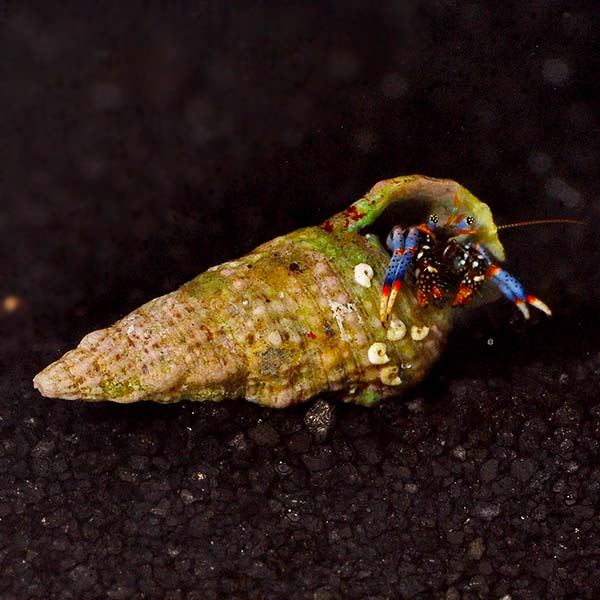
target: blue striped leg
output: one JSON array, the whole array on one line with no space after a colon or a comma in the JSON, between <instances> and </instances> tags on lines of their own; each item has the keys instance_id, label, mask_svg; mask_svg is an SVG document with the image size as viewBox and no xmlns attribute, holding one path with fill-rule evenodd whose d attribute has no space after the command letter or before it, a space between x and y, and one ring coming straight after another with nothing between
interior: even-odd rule
<instances>
[{"instance_id":1,"label":"blue striped leg","mask_svg":"<svg viewBox=\"0 0 600 600\"><path fill-rule=\"evenodd\" d=\"M392 231L392 246L393 252L384 282L380 308L380 318L381 322L385 322L391 313L398 293L407 270L415 254L418 244L420 235L418 227L411 227L405 236L400 228L395 228ZM394 234L395 229L400 229L399 233Z\"/></svg>"}]
</instances>

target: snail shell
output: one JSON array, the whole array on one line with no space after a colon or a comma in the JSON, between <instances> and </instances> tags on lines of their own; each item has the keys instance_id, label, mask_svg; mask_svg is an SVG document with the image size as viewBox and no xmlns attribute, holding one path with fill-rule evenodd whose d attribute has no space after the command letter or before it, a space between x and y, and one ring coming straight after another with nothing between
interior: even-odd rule
<instances>
[{"instance_id":1,"label":"snail shell","mask_svg":"<svg viewBox=\"0 0 600 600\"><path fill-rule=\"evenodd\" d=\"M265 243L240 259L211 268L174 292L148 302L110 327L86 335L78 346L35 376L34 385L45 397L91 400L109 400L124 403L146 400L165 402L243 398L270 407L284 407L305 401L320 392L336 392L342 400L369 405L419 382L440 353L452 322L452 308L420 307L411 292L401 292L392 316L395 329L419 334L391 335L378 318L381 285L390 257L374 236L361 235L360 230L371 223L391 204L399 203L399 214L408 203L426 202L428 209L447 214L453 208L455 193L485 231L483 242L500 259L504 257L489 208L455 182L410 175L380 182L366 196L319 226L302 229Z\"/></svg>"}]
</instances>

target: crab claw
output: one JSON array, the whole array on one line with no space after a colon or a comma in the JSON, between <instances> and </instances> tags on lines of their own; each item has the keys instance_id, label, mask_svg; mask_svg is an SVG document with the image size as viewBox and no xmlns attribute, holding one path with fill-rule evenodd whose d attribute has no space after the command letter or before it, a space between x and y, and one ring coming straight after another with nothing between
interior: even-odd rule
<instances>
[{"instance_id":1,"label":"crab claw","mask_svg":"<svg viewBox=\"0 0 600 600\"><path fill-rule=\"evenodd\" d=\"M421 289L417 289L416 296L418 302L421 307L427 307L431 298L435 306L443 306L445 302L444 293L444 289L440 286L436 284L432 284L428 291Z\"/></svg>"},{"instance_id":2,"label":"crab claw","mask_svg":"<svg viewBox=\"0 0 600 600\"><path fill-rule=\"evenodd\" d=\"M453 299L452 306L463 306L467 304L472 300L473 294L473 288L465 284L461 284Z\"/></svg>"}]
</instances>

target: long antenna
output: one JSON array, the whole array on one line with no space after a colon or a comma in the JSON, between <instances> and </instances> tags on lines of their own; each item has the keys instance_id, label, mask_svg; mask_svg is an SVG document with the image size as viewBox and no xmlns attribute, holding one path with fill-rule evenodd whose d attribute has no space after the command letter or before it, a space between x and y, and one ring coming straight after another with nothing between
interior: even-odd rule
<instances>
[{"instance_id":1,"label":"long antenna","mask_svg":"<svg viewBox=\"0 0 600 600\"><path fill-rule=\"evenodd\" d=\"M558 223L577 224L583 225L585 222L581 220L576 219L562 218L553 219L531 220L501 225L497 226L497 230L526 226L542 224L554 224Z\"/></svg>"}]
</instances>

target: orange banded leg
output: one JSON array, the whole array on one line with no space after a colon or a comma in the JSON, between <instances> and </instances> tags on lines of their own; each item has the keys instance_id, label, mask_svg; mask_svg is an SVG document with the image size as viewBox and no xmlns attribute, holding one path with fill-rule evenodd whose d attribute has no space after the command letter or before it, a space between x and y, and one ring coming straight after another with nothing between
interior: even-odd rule
<instances>
[{"instance_id":1,"label":"orange banded leg","mask_svg":"<svg viewBox=\"0 0 600 600\"><path fill-rule=\"evenodd\" d=\"M398 237L398 243L394 245L394 249L386 275L383 287L380 308L380 319L382 323L385 322L391 313L398 294L401 288L404 277L412 261L418 245L420 233L418 227L412 227L409 230L401 245Z\"/></svg>"},{"instance_id":2,"label":"orange banded leg","mask_svg":"<svg viewBox=\"0 0 600 600\"><path fill-rule=\"evenodd\" d=\"M530 316L528 304L543 312L549 316L552 314L550 309L543 301L532 295L526 293L521 283L512 275L497 265L490 264L486 272L486 278L490 280L509 300L513 301L526 319Z\"/></svg>"}]
</instances>

